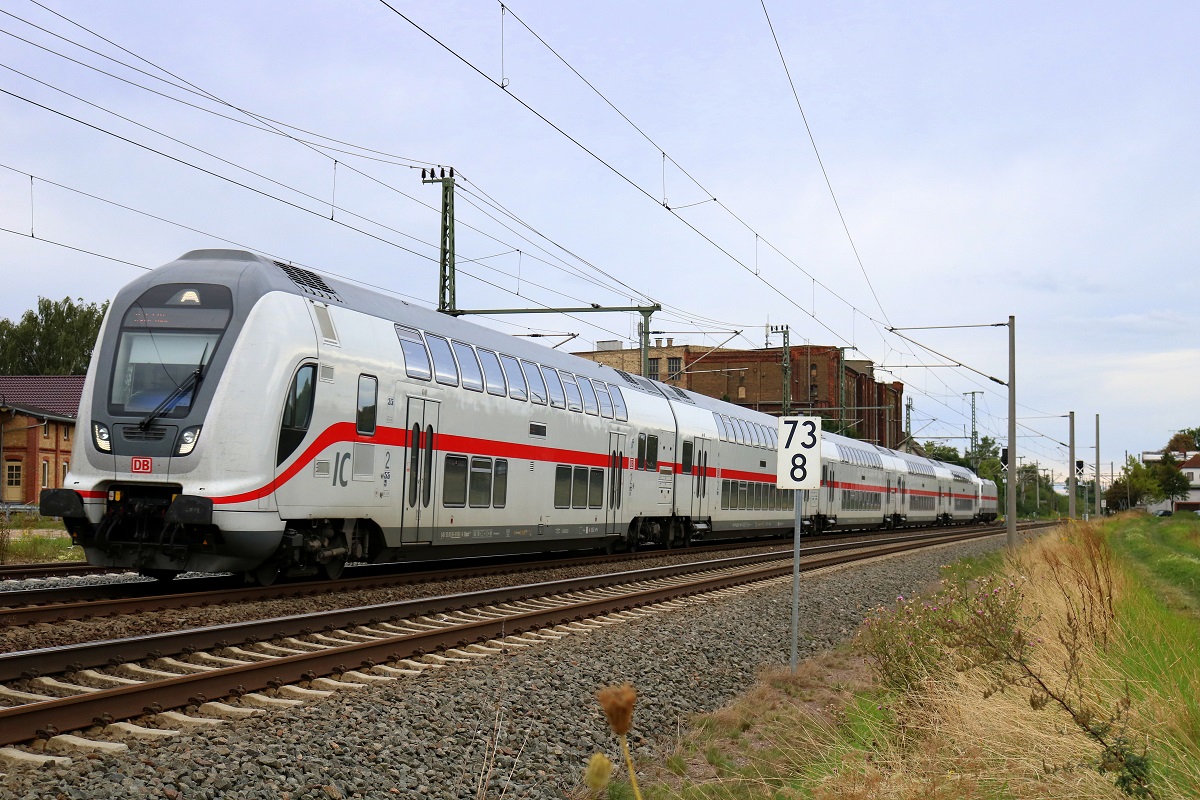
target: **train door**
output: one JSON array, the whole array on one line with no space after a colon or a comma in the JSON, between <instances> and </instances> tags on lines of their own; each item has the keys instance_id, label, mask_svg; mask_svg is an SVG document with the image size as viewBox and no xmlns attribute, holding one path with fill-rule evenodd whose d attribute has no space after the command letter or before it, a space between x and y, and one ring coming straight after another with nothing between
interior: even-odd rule
<instances>
[{"instance_id":1,"label":"train door","mask_svg":"<svg viewBox=\"0 0 1200 800\"><path fill-rule=\"evenodd\" d=\"M709 441L698 437L694 442L694 448L691 454L691 465L686 464L689 443L685 443L683 472L685 473L685 485L690 474L690 496L689 515L694 519L702 519L709 516L708 481L708 465Z\"/></svg>"},{"instance_id":2,"label":"train door","mask_svg":"<svg viewBox=\"0 0 1200 800\"><path fill-rule=\"evenodd\" d=\"M410 396L407 407L407 440L405 449L404 480L404 491L401 522L403 543L431 542L436 521L437 496L436 437L438 430L439 402Z\"/></svg>"},{"instance_id":3,"label":"train door","mask_svg":"<svg viewBox=\"0 0 1200 800\"><path fill-rule=\"evenodd\" d=\"M892 478L890 474L886 476L885 486L883 514L884 522L889 525L894 513L894 500L892 492Z\"/></svg>"},{"instance_id":4,"label":"train door","mask_svg":"<svg viewBox=\"0 0 1200 800\"><path fill-rule=\"evenodd\" d=\"M607 484L608 488L605 506L605 514L606 520L605 533L624 535L626 526L624 505L625 481L625 433L610 432Z\"/></svg>"}]
</instances>

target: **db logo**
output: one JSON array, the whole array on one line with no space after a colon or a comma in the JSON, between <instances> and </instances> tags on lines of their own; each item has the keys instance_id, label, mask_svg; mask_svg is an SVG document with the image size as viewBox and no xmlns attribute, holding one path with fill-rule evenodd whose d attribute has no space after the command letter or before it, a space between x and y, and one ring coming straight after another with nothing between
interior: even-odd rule
<instances>
[{"instance_id":1,"label":"db logo","mask_svg":"<svg viewBox=\"0 0 1200 800\"><path fill-rule=\"evenodd\" d=\"M153 459L148 457L131 457L131 471L134 473L152 473Z\"/></svg>"}]
</instances>

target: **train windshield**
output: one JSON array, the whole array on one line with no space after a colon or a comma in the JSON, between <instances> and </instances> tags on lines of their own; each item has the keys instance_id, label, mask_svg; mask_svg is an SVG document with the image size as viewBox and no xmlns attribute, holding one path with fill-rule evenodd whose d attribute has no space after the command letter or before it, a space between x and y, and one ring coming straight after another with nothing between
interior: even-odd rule
<instances>
[{"instance_id":1,"label":"train windshield","mask_svg":"<svg viewBox=\"0 0 1200 800\"><path fill-rule=\"evenodd\" d=\"M204 372L232 315L232 294L225 286L202 284L166 284L149 289L131 305L122 320L110 387L109 412L115 415L145 414L159 409L157 416L178 418L187 415ZM170 398L168 408L158 408Z\"/></svg>"}]
</instances>

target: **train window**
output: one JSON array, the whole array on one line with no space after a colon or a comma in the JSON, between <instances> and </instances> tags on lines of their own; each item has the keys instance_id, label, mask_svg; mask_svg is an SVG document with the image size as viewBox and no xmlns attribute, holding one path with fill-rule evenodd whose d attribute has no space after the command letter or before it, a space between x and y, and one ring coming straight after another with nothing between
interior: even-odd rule
<instances>
[{"instance_id":1,"label":"train window","mask_svg":"<svg viewBox=\"0 0 1200 800\"><path fill-rule=\"evenodd\" d=\"M682 462L681 469L683 474L688 474L692 472L693 466L693 454L694 444L690 439L683 443L682 454Z\"/></svg>"},{"instance_id":2,"label":"train window","mask_svg":"<svg viewBox=\"0 0 1200 800\"><path fill-rule=\"evenodd\" d=\"M636 463L636 470L645 470L646 442L646 434L638 434L638 439Z\"/></svg>"},{"instance_id":3,"label":"train window","mask_svg":"<svg viewBox=\"0 0 1200 800\"><path fill-rule=\"evenodd\" d=\"M424 380L429 380L432 374L429 356L423 340L419 331L397 324L393 326L401 345L404 357L406 373L409 377Z\"/></svg>"},{"instance_id":4,"label":"train window","mask_svg":"<svg viewBox=\"0 0 1200 800\"><path fill-rule=\"evenodd\" d=\"M475 356L475 348L461 342L451 342L450 346L453 350L458 363L458 371L462 376L462 388L475 392L484 391L484 374L479 367L479 360Z\"/></svg>"},{"instance_id":5,"label":"train window","mask_svg":"<svg viewBox=\"0 0 1200 800\"><path fill-rule=\"evenodd\" d=\"M559 465L556 467L554 491L554 508L570 508L571 492L572 467L565 465Z\"/></svg>"},{"instance_id":6,"label":"train window","mask_svg":"<svg viewBox=\"0 0 1200 800\"><path fill-rule=\"evenodd\" d=\"M778 430L774 427L769 427L767 428L770 439L770 447L773 449L778 450Z\"/></svg>"},{"instance_id":7,"label":"train window","mask_svg":"<svg viewBox=\"0 0 1200 800\"><path fill-rule=\"evenodd\" d=\"M356 422L357 433L361 435L374 435L376 428L377 398L377 380L374 376L360 375L359 379Z\"/></svg>"},{"instance_id":8,"label":"train window","mask_svg":"<svg viewBox=\"0 0 1200 800\"><path fill-rule=\"evenodd\" d=\"M597 415L599 410L597 396L592 384L588 378L581 376L577 376L578 385L583 398L583 404L585 413L592 415Z\"/></svg>"},{"instance_id":9,"label":"train window","mask_svg":"<svg viewBox=\"0 0 1200 800\"><path fill-rule=\"evenodd\" d=\"M727 479L723 479L721 489L721 508L727 511L730 507L730 481Z\"/></svg>"},{"instance_id":10,"label":"train window","mask_svg":"<svg viewBox=\"0 0 1200 800\"><path fill-rule=\"evenodd\" d=\"M277 452L277 465L281 464L303 441L311 421L314 402L316 364L305 364L298 369L286 396L279 436Z\"/></svg>"},{"instance_id":11,"label":"train window","mask_svg":"<svg viewBox=\"0 0 1200 800\"><path fill-rule=\"evenodd\" d=\"M479 348L477 353L483 369L487 393L503 397L507 394L506 389L503 370L496 354L492 351Z\"/></svg>"},{"instance_id":12,"label":"train window","mask_svg":"<svg viewBox=\"0 0 1200 800\"><path fill-rule=\"evenodd\" d=\"M410 507L416 507L418 502L419 469L420 463L420 448L421 428L419 423L414 423L410 435L409 493L408 500Z\"/></svg>"},{"instance_id":13,"label":"train window","mask_svg":"<svg viewBox=\"0 0 1200 800\"><path fill-rule=\"evenodd\" d=\"M529 385L530 399L533 403L544 405L547 403L548 395L545 382L537 365L527 361L521 361Z\"/></svg>"},{"instance_id":14,"label":"train window","mask_svg":"<svg viewBox=\"0 0 1200 800\"><path fill-rule=\"evenodd\" d=\"M521 370L519 362L513 357L501 354L500 357L507 379L509 390L509 398L520 401L525 401L529 398L525 377Z\"/></svg>"},{"instance_id":15,"label":"train window","mask_svg":"<svg viewBox=\"0 0 1200 800\"><path fill-rule=\"evenodd\" d=\"M766 447L767 443L764 426L756 423L751 423L751 424L755 438L756 445L760 447Z\"/></svg>"},{"instance_id":16,"label":"train window","mask_svg":"<svg viewBox=\"0 0 1200 800\"><path fill-rule=\"evenodd\" d=\"M455 341L452 346L458 361L461 372L463 388L473 391L483 391L483 377L479 362L471 345Z\"/></svg>"},{"instance_id":17,"label":"train window","mask_svg":"<svg viewBox=\"0 0 1200 800\"><path fill-rule=\"evenodd\" d=\"M467 470L468 460L466 456L446 454L444 461L443 494L443 507L465 507L467 494Z\"/></svg>"},{"instance_id":18,"label":"train window","mask_svg":"<svg viewBox=\"0 0 1200 800\"><path fill-rule=\"evenodd\" d=\"M547 435L547 427L545 423L534 422L530 422L529 427L529 431L530 435L544 437Z\"/></svg>"},{"instance_id":19,"label":"train window","mask_svg":"<svg viewBox=\"0 0 1200 800\"><path fill-rule=\"evenodd\" d=\"M494 464L492 488L492 507L497 508L504 508L506 504L508 469L508 461L505 459L496 459Z\"/></svg>"},{"instance_id":20,"label":"train window","mask_svg":"<svg viewBox=\"0 0 1200 800\"><path fill-rule=\"evenodd\" d=\"M232 315L232 295L227 287L207 284L164 284L149 288L131 306L122 320L113 367L108 409L111 414L145 415L157 409L160 417L179 418L189 414L198 383L188 377L210 362ZM174 399L162 409L157 408L169 397Z\"/></svg>"},{"instance_id":21,"label":"train window","mask_svg":"<svg viewBox=\"0 0 1200 800\"><path fill-rule=\"evenodd\" d=\"M560 408L566 408L566 398L561 379L558 374L553 368L545 366L540 366L541 373L545 380L548 391L551 407Z\"/></svg>"},{"instance_id":22,"label":"train window","mask_svg":"<svg viewBox=\"0 0 1200 800\"><path fill-rule=\"evenodd\" d=\"M749 438L743 421L738 418L730 418L734 424L735 441L740 444L749 444Z\"/></svg>"},{"instance_id":23,"label":"train window","mask_svg":"<svg viewBox=\"0 0 1200 800\"><path fill-rule=\"evenodd\" d=\"M654 435L647 436L646 455L646 471L657 471L658 467L657 454L658 456L658 437Z\"/></svg>"},{"instance_id":24,"label":"train window","mask_svg":"<svg viewBox=\"0 0 1200 800\"><path fill-rule=\"evenodd\" d=\"M427 334L426 339L433 361L435 379L439 383L454 386L458 386L458 370L448 341L441 337Z\"/></svg>"},{"instance_id":25,"label":"train window","mask_svg":"<svg viewBox=\"0 0 1200 800\"><path fill-rule=\"evenodd\" d=\"M594 468L589 473L588 507L594 509L602 507L603 503L604 475L603 470Z\"/></svg>"},{"instance_id":26,"label":"train window","mask_svg":"<svg viewBox=\"0 0 1200 800\"><path fill-rule=\"evenodd\" d=\"M429 508L433 486L434 430L432 425L426 425L424 436L424 460L422 474L424 479L422 483L422 508Z\"/></svg>"},{"instance_id":27,"label":"train window","mask_svg":"<svg viewBox=\"0 0 1200 800\"><path fill-rule=\"evenodd\" d=\"M609 385L615 412L615 418L619 421L628 421L628 416L627 409L620 388L614 385Z\"/></svg>"},{"instance_id":28,"label":"train window","mask_svg":"<svg viewBox=\"0 0 1200 800\"><path fill-rule=\"evenodd\" d=\"M726 437L724 429L724 426L719 414L715 412L711 412L715 423L718 436L720 440L724 441Z\"/></svg>"},{"instance_id":29,"label":"train window","mask_svg":"<svg viewBox=\"0 0 1200 800\"><path fill-rule=\"evenodd\" d=\"M738 508L744 510L749 508L749 488L746 481L737 481L738 487Z\"/></svg>"},{"instance_id":30,"label":"train window","mask_svg":"<svg viewBox=\"0 0 1200 800\"><path fill-rule=\"evenodd\" d=\"M559 374L562 381L566 397L568 409L575 412L581 412L583 408L582 396L574 375L564 371Z\"/></svg>"},{"instance_id":31,"label":"train window","mask_svg":"<svg viewBox=\"0 0 1200 800\"><path fill-rule=\"evenodd\" d=\"M492 459L484 457L472 457L471 462L469 489L469 506L474 507L489 507L492 493Z\"/></svg>"},{"instance_id":32,"label":"train window","mask_svg":"<svg viewBox=\"0 0 1200 800\"><path fill-rule=\"evenodd\" d=\"M588 467L574 466L572 493L572 507L578 509L586 508L588 500L588 491L589 471Z\"/></svg>"},{"instance_id":33,"label":"train window","mask_svg":"<svg viewBox=\"0 0 1200 800\"><path fill-rule=\"evenodd\" d=\"M595 388L599 405L600 416L609 419L613 418L614 412L612 400L604 383L597 381L595 384Z\"/></svg>"}]
</instances>

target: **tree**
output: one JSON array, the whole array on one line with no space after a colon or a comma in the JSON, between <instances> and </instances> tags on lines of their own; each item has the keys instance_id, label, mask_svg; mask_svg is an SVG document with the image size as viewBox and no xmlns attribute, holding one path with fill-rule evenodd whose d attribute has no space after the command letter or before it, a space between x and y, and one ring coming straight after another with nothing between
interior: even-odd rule
<instances>
[{"instance_id":1,"label":"tree","mask_svg":"<svg viewBox=\"0 0 1200 800\"><path fill-rule=\"evenodd\" d=\"M940 444L933 441L928 441L922 446L928 457L934 460L966 466L968 466L964 461L956 448L950 445Z\"/></svg>"},{"instance_id":2,"label":"tree","mask_svg":"<svg viewBox=\"0 0 1200 800\"><path fill-rule=\"evenodd\" d=\"M1173 435L1164 449L1164 452L1187 452L1200 450L1200 427L1182 429Z\"/></svg>"},{"instance_id":3,"label":"tree","mask_svg":"<svg viewBox=\"0 0 1200 800\"><path fill-rule=\"evenodd\" d=\"M68 297L56 302L39 296L37 309L28 311L16 322L6 319L0 320L0 375L80 375L85 374L108 304L85 303L81 297L76 304Z\"/></svg>"},{"instance_id":4,"label":"tree","mask_svg":"<svg viewBox=\"0 0 1200 800\"><path fill-rule=\"evenodd\" d=\"M1181 431L1172 436L1164 449L1165 453L1175 452L1184 453L1197 450L1196 441L1195 437L1189 432Z\"/></svg>"},{"instance_id":5,"label":"tree","mask_svg":"<svg viewBox=\"0 0 1200 800\"><path fill-rule=\"evenodd\" d=\"M1160 499L1180 499L1188 497L1190 490L1190 482L1178 467L1178 463L1169 452L1164 454L1162 459L1152 465L1153 473L1160 487L1161 495Z\"/></svg>"},{"instance_id":6,"label":"tree","mask_svg":"<svg viewBox=\"0 0 1200 800\"><path fill-rule=\"evenodd\" d=\"M1163 490L1154 472L1146 465L1131 456L1123 468L1120 475L1104 495L1110 508L1129 508L1164 499Z\"/></svg>"}]
</instances>

